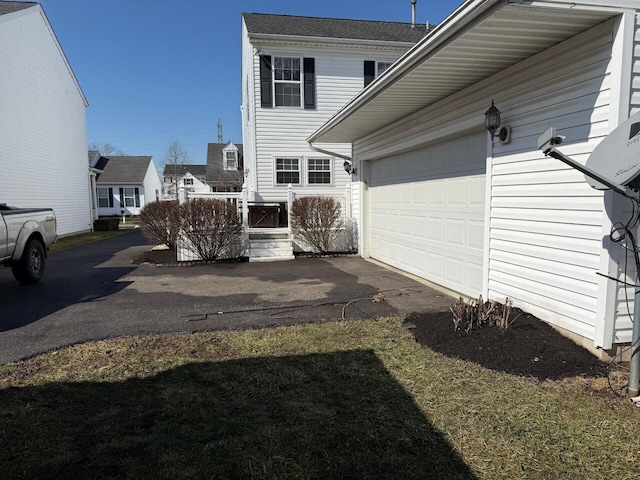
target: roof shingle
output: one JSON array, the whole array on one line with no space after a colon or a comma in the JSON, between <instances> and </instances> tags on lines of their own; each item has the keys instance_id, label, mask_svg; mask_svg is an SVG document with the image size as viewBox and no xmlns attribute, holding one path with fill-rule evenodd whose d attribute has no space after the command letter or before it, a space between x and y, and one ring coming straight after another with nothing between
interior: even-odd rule
<instances>
[{"instance_id":1,"label":"roof shingle","mask_svg":"<svg viewBox=\"0 0 640 480\"><path fill-rule=\"evenodd\" d=\"M410 23L327 18L251 13L242 13L244 18L249 34L265 34L342 39L350 39L416 43L424 37L428 30L426 25L418 24L414 26Z\"/></svg>"}]
</instances>

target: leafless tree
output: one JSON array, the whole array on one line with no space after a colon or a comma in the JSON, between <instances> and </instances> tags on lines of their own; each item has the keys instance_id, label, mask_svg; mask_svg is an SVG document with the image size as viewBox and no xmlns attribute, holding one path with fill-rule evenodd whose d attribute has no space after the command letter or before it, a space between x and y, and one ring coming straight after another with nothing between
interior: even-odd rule
<instances>
[{"instance_id":1,"label":"leafless tree","mask_svg":"<svg viewBox=\"0 0 640 480\"><path fill-rule=\"evenodd\" d=\"M164 169L165 173L169 173L170 178L169 187L175 194L177 199L179 176L181 172L181 166L185 164L189 161L189 156L188 151L177 141L173 141L165 150L163 160Z\"/></svg>"},{"instance_id":2,"label":"leafless tree","mask_svg":"<svg viewBox=\"0 0 640 480\"><path fill-rule=\"evenodd\" d=\"M320 196L315 197L311 196L307 196L295 199L292 205L291 212L291 221L292 231L295 236L305 241L315 249L318 253L325 253L329 251L339 231L344 225L342 216L340 203L333 197Z\"/></svg>"},{"instance_id":3,"label":"leafless tree","mask_svg":"<svg viewBox=\"0 0 640 480\"><path fill-rule=\"evenodd\" d=\"M226 255L234 256L233 247L238 244L242 230L242 222L238 214L236 206L229 202L218 199L192 199L180 206L181 230L183 237L189 245L198 255L202 260L209 261L218 259Z\"/></svg>"},{"instance_id":4,"label":"leafless tree","mask_svg":"<svg viewBox=\"0 0 640 480\"><path fill-rule=\"evenodd\" d=\"M99 151L101 155L105 157L109 157L110 155L117 156L123 156L127 154L121 149L107 142L102 142L93 141L88 146L89 150Z\"/></svg>"}]
</instances>

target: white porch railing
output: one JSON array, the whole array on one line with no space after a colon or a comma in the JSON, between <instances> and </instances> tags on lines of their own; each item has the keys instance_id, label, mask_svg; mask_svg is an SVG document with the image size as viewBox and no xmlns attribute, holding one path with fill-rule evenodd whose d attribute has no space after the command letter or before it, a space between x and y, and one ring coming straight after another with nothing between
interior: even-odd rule
<instances>
[{"instance_id":1,"label":"white porch railing","mask_svg":"<svg viewBox=\"0 0 640 480\"><path fill-rule=\"evenodd\" d=\"M289 237L293 240L291 233L291 213L293 201L298 197L309 196L330 196L334 198L340 203L344 226L336 240L335 251L351 251L357 243L355 236L355 225L352 219L351 185L347 185L343 195L310 194L302 189L296 192L290 183L287 192L287 225L279 228L286 228ZM254 205L259 206L274 202L249 202L249 193L245 183L241 192L189 192L183 188L178 189L178 198L180 205L191 199L204 198L219 199L231 203L236 206L238 213L242 217L243 229L242 251L239 255L246 255L248 246L248 235L250 230L257 227L249 226L249 208ZM183 248L179 248L178 257L179 261L195 260L193 253ZM294 241L294 248L299 251L309 251L310 247L302 242Z\"/></svg>"}]
</instances>

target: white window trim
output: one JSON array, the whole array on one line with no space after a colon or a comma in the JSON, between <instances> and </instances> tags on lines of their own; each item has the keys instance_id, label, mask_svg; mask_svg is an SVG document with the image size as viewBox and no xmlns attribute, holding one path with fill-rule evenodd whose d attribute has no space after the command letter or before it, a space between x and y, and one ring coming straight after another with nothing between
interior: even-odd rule
<instances>
[{"instance_id":1,"label":"white window trim","mask_svg":"<svg viewBox=\"0 0 640 480\"><path fill-rule=\"evenodd\" d=\"M280 55L272 55L271 81L273 96L273 108L282 109L304 109L305 100L304 95L304 58L297 55L278 54ZM300 78L298 81L276 80L275 78L276 66L275 68L276 58L294 58L299 60L300 70ZM277 105L276 98L277 97L276 90L276 83L289 84L298 84L300 91L300 105L296 106L292 105Z\"/></svg>"},{"instance_id":2,"label":"white window trim","mask_svg":"<svg viewBox=\"0 0 640 480\"><path fill-rule=\"evenodd\" d=\"M109 194L109 188L107 187L98 187L97 190L98 204L98 208L109 208L110 203ZM101 206L100 204L100 200L102 199L106 200L106 206ZM106 192L106 196L102 196L100 195L101 191L105 191Z\"/></svg>"},{"instance_id":3,"label":"white window trim","mask_svg":"<svg viewBox=\"0 0 640 480\"><path fill-rule=\"evenodd\" d=\"M122 201L123 206L129 208L135 208L135 188L133 187L124 187L123 189L123 193L124 197ZM132 205L128 205L127 202L128 199L131 200ZM131 190L131 195L127 194L127 190Z\"/></svg>"},{"instance_id":4,"label":"white window trim","mask_svg":"<svg viewBox=\"0 0 640 480\"><path fill-rule=\"evenodd\" d=\"M305 166L305 173L304 178L305 182L305 186L322 188L323 187L330 187L334 186L335 179L334 170L334 159L330 157L316 156L312 155L310 156L305 156L304 162ZM309 180L309 160L325 160L329 162L330 183L310 183Z\"/></svg>"},{"instance_id":5,"label":"white window trim","mask_svg":"<svg viewBox=\"0 0 640 480\"><path fill-rule=\"evenodd\" d=\"M299 186L304 186L305 175L303 166L304 162L304 157L291 155L281 155L279 156L274 156L272 164L273 166L273 187L285 187L290 183L278 183L277 179L277 175L279 171L277 168L277 160L282 159L289 159L298 161L298 165L299 183L291 183L292 185Z\"/></svg>"}]
</instances>

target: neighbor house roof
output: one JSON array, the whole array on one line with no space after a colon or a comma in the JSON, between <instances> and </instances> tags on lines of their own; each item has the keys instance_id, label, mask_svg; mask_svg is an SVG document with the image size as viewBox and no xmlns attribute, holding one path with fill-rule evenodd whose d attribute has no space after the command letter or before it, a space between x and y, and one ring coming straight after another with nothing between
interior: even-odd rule
<instances>
[{"instance_id":1,"label":"neighbor house roof","mask_svg":"<svg viewBox=\"0 0 640 480\"><path fill-rule=\"evenodd\" d=\"M411 23L324 18L253 13L242 13L249 34L259 34L279 36L308 37L331 39L351 39L377 41L415 43L422 39L427 31L426 25L416 25L412 27Z\"/></svg>"},{"instance_id":2,"label":"neighbor house roof","mask_svg":"<svg viewBox=\"0 0 640 480\"><path fill-rule=\"evenodd\" d=\"M166 176L175 175L182 176L189 173L198 178L206 177L206 164L179 164L175 165L171 164L167 164L164 168L163 175Z\"/></svg>"},{"instance_id":3,"label":"neighbor house roof","mask_svg":"<svg viewBox=\"0 0 640 480\"><path fill-rule=\"evenodd\" d=\"M307 139L311 143L350 143L367 136L394 122L407 117L495 74L621 13L624 8L632 8L635 0L590 0L591 5L583 7L573 2L557 0L543 6L497 0L467 0L455 11L338 112ZM481 123L483 112L479 112Z\"/></svg>"},{"instance_id":4,"label":"neighbor house roof","mask_svg":"<svg viewBox=\"0 0 640 480\"><path fill-rule=\"evenodd\" d=\"M243 144L234 144L238 149L238 170L225 170L223 160L223 149L230 144L218 143L209 143L207 153L207 184L213 187L241 187L244 181L243 164Z\"/></svg>"},{"instance_id":5,"label":"neighbor house roof","mask_svg":"<svg viewBox=\"0 0 640 480\"><path fill-rule=\"evenodd\" d=\"M31 7L38 4L35 2L24 2L4 1L0 1L0 15L2 15L10 13Z\"/></svg>"},{"instance_id":6,"label":"neighbor house roof","mask_svg":"<svg viewBox=\"0 0 640 480\"><path fill-rule=\"evenodd\" d=\"M101 157L96 167L103 171L97 177L96 184L142 184L146 175L150 163L154 157L148 156L111 156L109 157Z\"/></svg>"}]
</instances>

